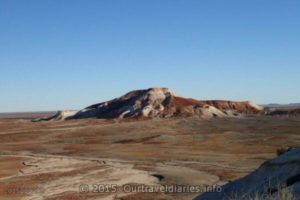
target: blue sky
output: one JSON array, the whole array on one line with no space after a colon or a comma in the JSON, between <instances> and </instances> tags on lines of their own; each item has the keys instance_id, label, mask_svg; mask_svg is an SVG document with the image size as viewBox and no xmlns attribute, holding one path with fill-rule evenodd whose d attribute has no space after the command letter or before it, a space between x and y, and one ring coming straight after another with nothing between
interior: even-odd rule
<instances>
[{"instance_id":1,"label":"blue sky","mask_svg":"<svg viewBox=\"0 0 300 200\"><path fill-rule=\"evenodd\" d=\"M300 0L251 0L246 1L216 0L98 0L0 0L0 112L33 111L67 109L76 109L119 96L131 90L152 87L171 87L178 95L200 99L251 100L258 103L281 103L300 102Z\"/></svg>"}]
</instances>

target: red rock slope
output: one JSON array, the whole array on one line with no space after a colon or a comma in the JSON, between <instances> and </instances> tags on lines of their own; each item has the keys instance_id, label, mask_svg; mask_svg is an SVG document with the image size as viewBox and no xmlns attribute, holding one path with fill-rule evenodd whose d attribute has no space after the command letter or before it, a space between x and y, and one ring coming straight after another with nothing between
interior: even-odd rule
<instances>
[{"instance_id":1,"label":"red rock slope","mask_svg":"<svg viewBox=\"0 0 300 200\"><path fill-rule=\"evenodd\" d=\"M144 90L138 90L130 92L120 97L115 99L90 106L78 112L67 119L96 118L127 118L140 117L153 118L155 117L164 118L180 116L197 116L205 118L218 117L233 117L252 114L259 114L262 110L259 106L250 102L244 102L222 101L217 100L211 101L200 101L176 96L174 92L167 88L151 88Z\"/></svg>"}]
</instances>

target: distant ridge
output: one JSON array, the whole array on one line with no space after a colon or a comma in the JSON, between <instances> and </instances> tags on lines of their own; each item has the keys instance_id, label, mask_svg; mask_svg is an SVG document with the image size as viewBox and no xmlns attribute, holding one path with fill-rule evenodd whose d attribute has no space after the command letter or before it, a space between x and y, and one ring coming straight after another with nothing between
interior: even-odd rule
<instances>
[{"instance_id":1,"label":"distant ridge","mask_svg":"<svg viewBox=\"0 0 300 200\"><path fill-rule=\"evenodd\" d=\"M295 103L285 104L281 104L271 103L273 104L267 104L262 106L266 108L277 109L295 109L300 108L300 103Z\"/></svg>"}]
</instances>

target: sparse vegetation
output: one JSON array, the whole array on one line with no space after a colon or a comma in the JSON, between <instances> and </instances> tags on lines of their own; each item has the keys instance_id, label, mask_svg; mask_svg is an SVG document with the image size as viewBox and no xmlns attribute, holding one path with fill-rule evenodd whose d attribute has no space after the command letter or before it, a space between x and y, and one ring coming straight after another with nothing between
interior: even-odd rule
<instances>
[{"instance_id":1,"label":"sparse vegetation","mask_svg":"<svg viewBox=\"0 0 300 200\"><path fill-rule=\"evenodd\" d=\"M58 121L38 123L30 123L31 118L41 117L42 116L29 114L23 118L24 114L20 117L0 118L0 133L1 137L0 146L0 170L1 174L0 191L5 191L7 185L19 186L24 185L37 185L46 191L42 196L47 199L77 199L78 191L74 183L83 183L114 182L128 180L135 184L137 179L139 184L152 185L153 181L158 184L204 184L211 185L219 181L237 180L257 168L265 161L273 158L278 147L289 145L293 147L300 145L300 127L299 118L282 118L261 116L245 118L232 118L208 120L204 120L197 118L177 118L150 120L133 120L117 123L112 120L93 119ZM140 193L142 194L132 194L122 198L127 200L158 199L169 199L191 200L199 194L167 193L169 194ZM286 185L291 186L298 182L298 171L285 177ZM289 193L280 193L281 199L294 200ZM95 193L92 198L103 198L112 194ZM0 194L0 199L11 199L11 196ZM253 181L249 187L255 187L257 182ZM257 195L256 200L264 199ZM23 198L32 198L32 194ZM53 198L53 192L58 193ZM255 200L255 198L248 198L247 200Z\"/></svg>"}]
</instances>

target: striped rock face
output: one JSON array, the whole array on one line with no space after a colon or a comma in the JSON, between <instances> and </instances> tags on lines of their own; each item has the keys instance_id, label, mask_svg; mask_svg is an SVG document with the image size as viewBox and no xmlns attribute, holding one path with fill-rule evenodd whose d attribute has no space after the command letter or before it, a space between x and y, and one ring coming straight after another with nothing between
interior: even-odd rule
<instances>
[{"instance_id":1,"label":"striped rock face","mask_svg":"<svg viewBox=\"0 0 300 200\"><path fill-rule=\"evenodd\" d=\"M237 117L249 114L260 114L262 109L256 104L249 102L237 102L216 100L208 101L203 101L187 98L180 97L168 88L150 88L145 90L138 90L132 91L118 98L112 100L89 106L68 117L63 117L60 119L71 119L94 118L110 119L117 118L121 119L124 118L164 118L186 116L198 116L202 118L225 117Z\"/></svg>"}]
</instances>

